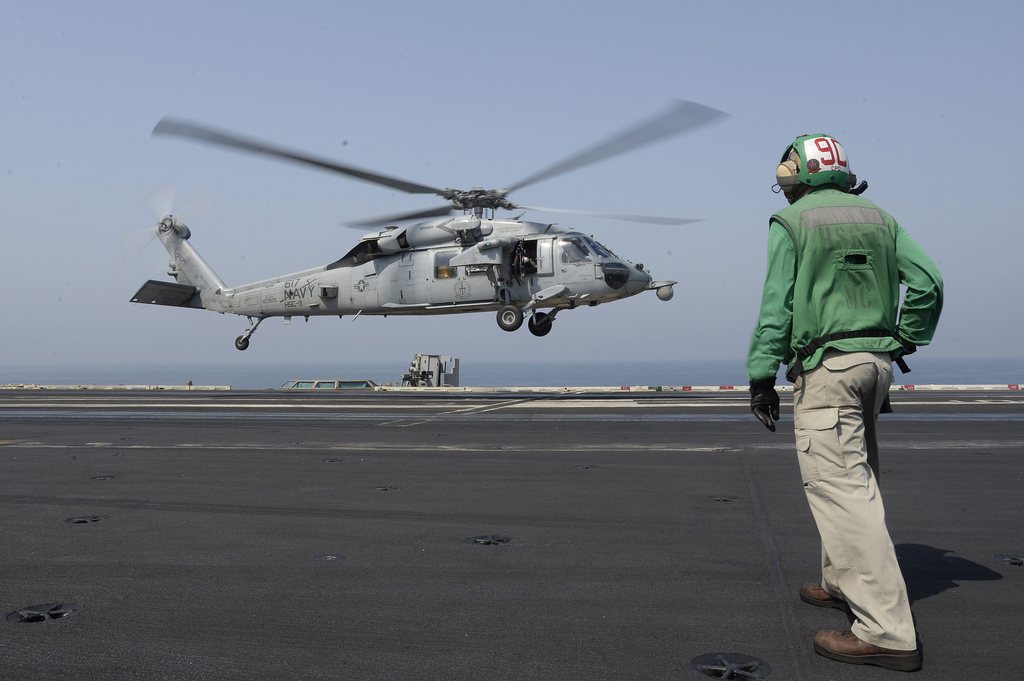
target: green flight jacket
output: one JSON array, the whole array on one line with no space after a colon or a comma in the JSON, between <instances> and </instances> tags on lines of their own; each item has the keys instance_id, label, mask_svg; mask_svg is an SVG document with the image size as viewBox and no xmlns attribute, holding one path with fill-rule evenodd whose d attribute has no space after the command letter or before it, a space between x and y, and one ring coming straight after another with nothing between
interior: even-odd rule
<instances>
[{"instance_id":1,"label":"green flight jacket","mask_svg":"<svg viewBox=\"0 0 1024 681\"><path fill-rule=\"evenodd\" d=\"M943 284L939 270L925 252L891 216L866 199L827 186L811 192L770 219L768 265L758 324L753 334L746 364L751 381L776 377L781 362L793 366L799 350L815 340L834 333L879 330L878 335L829 341L804 360L803 371L818 367L826 350L888 352L895 358L903 355L903 345L924 346L932 340L942 308ZM899 308L900 284L906 287L902 309Z\"/></svg>"}]
</instances>

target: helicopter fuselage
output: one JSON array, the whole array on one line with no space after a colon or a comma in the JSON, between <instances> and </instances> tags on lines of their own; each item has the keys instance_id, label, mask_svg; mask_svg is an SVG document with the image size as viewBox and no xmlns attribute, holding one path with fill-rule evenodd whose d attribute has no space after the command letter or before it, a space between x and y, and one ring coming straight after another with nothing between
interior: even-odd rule
<instances>
[{"instance_id":1,"label":"helicopter fuselage","mask_svg":"<svg viewBox=\"0 0 1024 681\"><path fill-rule=\"evenodd\" d=\"M418 232L439 232L449 238L427 245L387 248L391 241L409 243L411 235L385 233L363 239L354 254L324 266L226 290L232 312L255 316L276 315L423 314L496 310L506 304L530 305L531 309L602 303L643 292L653 280L648 272L616 256L585 235L542 224L513 221L478 221L487 238L473 245L462 244L430 223ZM554 287L562 289L535 300L536 294Z\"/></svg>"},{"instance_id":2,"label":"helicopter fuselage","mask_svg":"<svg viewBox=\"0 0 1024 681\"><path fill-rule=\"evenodd\" d=\"M190 303L158 301L143 287L133 300L204 308L212 311L237 314L259 320L276 316L419 315L498 311L498 325L507 332L518 329L527 313L531 313L530 330L536 335L546 335L557 312L583 305L595 306L655 289L662 300L671 298L673 281L656 282L643 266L620 257L589 236L551 224L504 219L483 219L472 216L435 220L401 228L393 228L366 235L348 254L330 264L230 288L225 285L188 242L192 232L168 215L156 232L171 256L169 272L182 287L196 287ZM235 343L243 350L255 325Z\"/></svg>"}]
</instances>

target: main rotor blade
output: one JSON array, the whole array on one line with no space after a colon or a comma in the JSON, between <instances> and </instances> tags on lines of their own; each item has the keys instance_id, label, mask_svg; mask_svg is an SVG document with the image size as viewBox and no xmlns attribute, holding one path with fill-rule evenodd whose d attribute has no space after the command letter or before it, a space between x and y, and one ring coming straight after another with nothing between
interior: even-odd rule
<instances>
[{"instance_id":1,"label":"main rotor blade","mask_svg":"<svg viewBox=\"0 0 1024 681\"><path fill-rule=\"evenodd\" d=\"M170 117L165 117L159 121L151 134L183 137L207 143L229 147L253 153L266 155L304 164L339 173L409 193L441 194L444 190L387 176L353 166L344 165L331 160L269 144L255 139L244 137L198 124Z\"/></svg>"},{"instance_id":2,"label":"main rotor blade","mask_svg":"<svg viewBox=\"0 0 1024 681\"><path fill-rule=\"evenodd\" d=\"M422 218L438 217L448 215L453 209L450 205L406 213L379 217L344 223L346 227L360 228L381 226L388 225L407 220Z\"/></svg>"},{"instance_id":3,"label":"main rotor blade","mask_svg":"<svg viewBox=\"0 0 1024 681\"><path fill-rule=\"evenodd\" d=\"M594 211L590 211L531 206L516 204L516 208L531 210L558 213L579 215L598 218L631 222L637 222L666 225L680 225L689 224L701 221L700 219L635 215L625 214L617 214Z\"/></svg>"},{"instance_id":4,"label":"main rotor blade","mask_svg":"<svg viewBox=\"0 0 1024 681\"><path fill-rule=\"evenodd\" d=\"M627 129L548 168L532 175L508 187L509 192L570 171L626 152L668 137L692 130L711 123L727 115L725 112L690 101L680 100L675 102L664 112L652 118Z\"/></svg>"}]
</instances>

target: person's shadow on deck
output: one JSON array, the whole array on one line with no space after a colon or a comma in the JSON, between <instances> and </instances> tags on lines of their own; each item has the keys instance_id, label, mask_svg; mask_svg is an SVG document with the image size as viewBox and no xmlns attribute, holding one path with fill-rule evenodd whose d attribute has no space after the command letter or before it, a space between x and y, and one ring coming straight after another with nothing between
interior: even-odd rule
<instances>
[{"instance_id":1,"label":"person's shadow on deck","mask_svg":"<svg viewBox=\"0 0 1024 681\"><path fill-rule=\"evenodd\" d=\"M961 581L988 581L999 580L1003 578L1001 574L975 562L956 556L953 551L920 544L900 544L895 546L896 554L906 582L910 603L939 594L946 590L959 587Z\"/></svg>"}]
</instances>

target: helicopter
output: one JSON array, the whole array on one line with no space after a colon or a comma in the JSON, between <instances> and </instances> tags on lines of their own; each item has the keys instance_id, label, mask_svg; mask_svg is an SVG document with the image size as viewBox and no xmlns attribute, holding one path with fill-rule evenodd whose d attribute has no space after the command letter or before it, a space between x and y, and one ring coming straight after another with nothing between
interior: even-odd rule
<instances>
[{"instance_id":1,"label":"helicopter","mask_svg":"<svg viewBox=\"0 0 1024 681\"><path fill-rule=\"evenodd\" d=\"M349 225L370 229L348 253L328 264L234 287L227 286L190 243L191 230L170 213L159 222L155 233L170 256L168 275L175 281L147 280L130 302L202 309L245 316L250 326L233 342L239 351L246 350L255 331L265 319L319 316L426 315L495 311L498 327L509 333L525 324L534 336L548 335L558 314L581 306L596 306L653 290L662 302L673 298L675 280L656 280L644 266L621 257L591 236L557 224L521 220L528 209L657 224L686 224L696 220L532 207L511 202L509 193L540 181L712 123L726 115L720 110L680 99L659 114L502 189L450 189L416 183L177 118L165 117L154 127L153 136L173 136L298 163L414 194L433 194L447 200L445 205L361 221ZM511 218L497 216L498 210L523 212Z\"/></svg>"}]
</instances>

